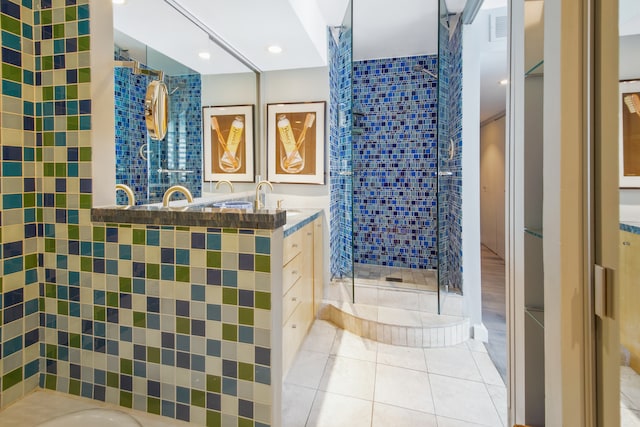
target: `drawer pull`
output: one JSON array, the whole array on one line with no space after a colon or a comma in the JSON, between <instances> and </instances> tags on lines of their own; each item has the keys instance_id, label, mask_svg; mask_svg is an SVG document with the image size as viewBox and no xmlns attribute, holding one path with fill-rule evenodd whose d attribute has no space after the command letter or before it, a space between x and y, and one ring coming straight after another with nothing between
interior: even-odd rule
<instances>
[{"instance_id":1,"label":"drawer pull","mask_svg":"<svg viewBox=\"0 0 640 427\"><path fill-rule=\"evenodd\" d=\"M293 324L291 325L292 329L296 329L297 327L297 325L295 324Z\"/></svg>"},{"instance_id":2,"label":"drawer pull","mask_svg":"<svg viewBox=\"0 0 640 427\"><path fill-rule=\"evenodd\" d=\"M625 246L630 246L631 244L632 243L628 241L624 241L623 244Z\"/></svg>"},{"instance_id":3,"label":"drawer pull","mask_svg":"<svg viewBox=\"0 0 640 427\"><path fill-rule=\"evenodd\" d=\"M293 275L297 275L298 274L297 270L294 270L290 273Z\"/></svg>"},{"instance_id":4,"label":"drawer pull","mask_svg":"<svg viewBox=\"0 0 640 427\"><path fill-rule=\"evenodd\" d=\"M297 248L298 246L298 244L296 243L294 243L290 246L293 248Z\"/></svg>"},{"instance_id":5,"label":"drawer pull","mask_svg":"<svg viewBox=\"0 0 640 427\"><path fill-rule=\"evenodd\" d=\"M292 302L296 302L297 301L297 297L292 297L291 300Z\"/></svg>"},{"instance_id":6,"label":"drawer pull","mask_svg":"<svg viewBox=\"0 0 640 427\"><path fill-rule=\"evenodd\" d=\"M311 236L312 234L313 233L309 232L308 231L307 236Z\"/></svg>"}]
</instances>

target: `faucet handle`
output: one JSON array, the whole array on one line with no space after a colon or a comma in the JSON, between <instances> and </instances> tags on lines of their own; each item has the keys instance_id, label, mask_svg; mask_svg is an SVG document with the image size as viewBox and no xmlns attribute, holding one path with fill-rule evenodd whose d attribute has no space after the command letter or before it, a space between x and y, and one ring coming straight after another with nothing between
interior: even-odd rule
<instances>
[{"instance_id":1,"label":"faucet handle","mask_svg":"<svg viewBox=\"0 0 640 427\"><path fill-rule=\"evenodd\" d=\"M277 201L277 209L282 209L282 205L284 201L285 200L280 199L278 200Z\"/></svg>"}]
</instances>

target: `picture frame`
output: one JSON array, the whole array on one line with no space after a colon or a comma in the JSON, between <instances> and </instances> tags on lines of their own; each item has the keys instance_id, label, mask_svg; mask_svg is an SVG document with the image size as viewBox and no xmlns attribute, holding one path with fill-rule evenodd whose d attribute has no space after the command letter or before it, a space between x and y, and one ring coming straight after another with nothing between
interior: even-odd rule
<instances>
[{"instance_id":1,"label":"picture frame","mask_svg":"<svg viewBox=\"0 0 640 427\"><path fill-rule=\"evenodd\" d=\"M275 183L325 184L325 120L326 102L321 101L297 103L280 103L267 105L267 173L269 181Z\"/></svg>"},{"instance_id":2,"label":"picture frame","mask_svg":"<svg viewBox=\"0 0 640 427\"><path fill-rule=\"evenodd\" d=\"M620 90L619 105L619 188L640 188L640 81L622 81L619 85Z\"/></svg>"},{"instance_id":3,"label":"picture frame","mask_svg":"<svg viewBox=\"0 0 640 427\"><path fill-rule=\"evenodd\" d=\"M214 181L227 180L235 182L254 182L254 105L230 105L228 106L207 106L202 108L203 132L203 171L204 181Z\"/></svg>"}]
</instances>

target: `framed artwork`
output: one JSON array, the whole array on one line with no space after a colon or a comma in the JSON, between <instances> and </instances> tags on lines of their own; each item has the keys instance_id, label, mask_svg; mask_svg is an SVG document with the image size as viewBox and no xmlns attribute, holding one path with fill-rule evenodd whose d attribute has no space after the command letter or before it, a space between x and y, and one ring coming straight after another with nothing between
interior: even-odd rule
<instances>
[{"instance_id":1,"label":"framed artwork","mask_svg":"<svg viewBox=\"0 0 640 427\"><path fill-rule=\"evenodd\" d=\"M619 104L620 108L619 121L619 173L620 177L619 184L620 188L640 188L640 81L620 82L620 91Z\"/></svg>"},{"instance_id":2,"label":"framed artwork","mask_svg":"<svg viewBox=\"0 0 640 427\"><path fill-rule=\"evenodd\" d=\"M268 180L275 183L324 184L325 124L325 101L318 102L267 104L267 164Z\"/></svg>"},{"instance_id":3,"label":"framed artwork","mask_svg":"<svg viewBox=\"0 0 640 427\"><path fill-rule=\"evenodd\" d=\"M237 106L215 106L203 107L203 129L204 153L203 164L205 181L213 181L226 180L240 182L254 182L254 124L253 105L239 105Z\"/></svg>"}]
</instances>

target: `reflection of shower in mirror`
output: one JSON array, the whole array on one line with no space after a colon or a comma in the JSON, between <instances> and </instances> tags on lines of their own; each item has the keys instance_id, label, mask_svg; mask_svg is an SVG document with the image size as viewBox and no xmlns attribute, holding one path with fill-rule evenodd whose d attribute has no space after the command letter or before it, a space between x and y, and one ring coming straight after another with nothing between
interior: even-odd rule
<instances>
[{"instance_id":1,"label":"reflection of shower in mirror","mask_svg":"<svg viewBox=\"0 0 640 427\"><path fill-rule=\"evenodd\" d=\"M640 97L635 93L624 96L623 100L628 109L631 114L638 114L640 117Z\"/></svg>"}]
</instances>

